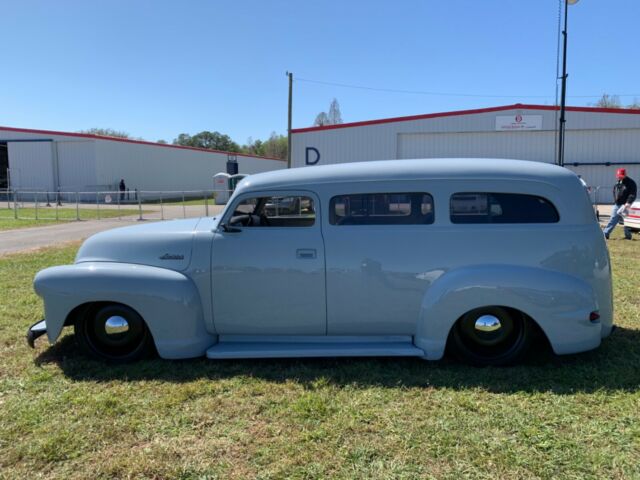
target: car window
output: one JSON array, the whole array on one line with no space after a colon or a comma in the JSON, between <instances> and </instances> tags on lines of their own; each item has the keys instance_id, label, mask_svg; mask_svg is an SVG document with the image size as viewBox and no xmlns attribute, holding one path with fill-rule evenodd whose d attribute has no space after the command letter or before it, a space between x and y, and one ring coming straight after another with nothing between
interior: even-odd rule
<instances>
[{"instance_id":1,"label":"car window","mask_svg":"<svg viewBox=\"0 0 640 480\"><path fill-rule=\"evenodd\" d=\"M248 198L240 202L235 208L232 216L228 223L233 226L248 227L302 227L314 225L316 215L314 202L312 198L305 196L264 196Z\"/></svg>"},{"instance_id":2,"label":"car window","mask_svg":"<svg viewBox=\"0 0 640 480\"><path fill-rule=\"evenodd\" d=\"M406 193L381 193L340 195L332 198L330 202L330 223L334 225L385 225L430 224L434 221L433 199L431 195L426 193Z\"/></svg>"},{"instance_id":3,"label":"car window","mask_svg":"<svg viewBox=\"0 0 640 480\"><path fill-rule=\"evenodd\" d=\"M450 217L452 223L463 224L494 223L504 224L513 223L555 223L559 221L559 215L554 205L547 199L537 196L524 194L502 193L468 192L452 194L450 201Z\"/></svg>"}]
</instances>

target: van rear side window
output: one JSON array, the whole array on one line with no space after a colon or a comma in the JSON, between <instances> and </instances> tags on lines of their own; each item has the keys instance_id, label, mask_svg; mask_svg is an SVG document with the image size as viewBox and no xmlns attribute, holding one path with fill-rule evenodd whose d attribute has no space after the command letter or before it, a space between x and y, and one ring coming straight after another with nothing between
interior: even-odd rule
<instances>
[{"instance_id":1,"label":"van rear side window","mask_svg":"<svg viewBox=\"0 0 640 480\"><path fill-rule=\"evenodd\" d=\"M465 192L452 194L450 202L450 218L452 223L463 224L495 223L499 224L526 223L558 223L559 215L554 205L546 199L538 196L522 194L501 193Z\"/></svg>"},{"instance_id":2,"label":"van rear side window","mask_svg":"<svg viewBox=\"0 0 640 480\"><path fill-rule=\"evenodd\" d=\"M426 193L375 193L371 194L361 194L341 195L332 198L330 204L330 223L334 225L396 225L419 224L431 224L434 220L433 199L431 195Z\"/></svg>"}]
</instances>

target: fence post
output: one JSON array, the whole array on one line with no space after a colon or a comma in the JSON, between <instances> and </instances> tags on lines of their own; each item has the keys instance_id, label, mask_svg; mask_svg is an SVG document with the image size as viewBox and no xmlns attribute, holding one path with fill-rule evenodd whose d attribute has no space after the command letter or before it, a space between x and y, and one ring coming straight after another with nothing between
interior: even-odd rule
<instances>
[{"instance_id":1,"label":"fence post","mask_svg":"<svg viewBox=\"0 0 640 480\"><path fill-rule=\"evenodd\" d=\"M183 218L186 218L186 214L185 197L185 193L183 190L182 194L182 198L183 214Z\"/></svg>"},{"instance_id":2,"label":"fence post","mask_svg":"<svg viewBox=\"0 0 640 480\"><path fill-rule=\"evenodd\" d=\"M120 209L121 203L121 197L125 196L124 195L123 191L122 193L121 191L119 195L117 195L117 203L118 215L118 219L121 220L121 213Z\"/></svg>"},{"instance_id":3,"label":"fence post","mask_svg":"<svg viewBox=\"0 0 640 480\"><path fill-rule=\"evenodd\" d=\"M136 188L136 194L138 202L139 212L139 219L137 220L141 221L143 220L142 213L141 200L141 196Z\"/></svg>"},{"instance_id":4,"label":"fence post","mask_svg":"<svg viewBox=\"0 0 640 480\"><path fill-rule=\"evenodd\" d=\"M163 201L163 194L164 193L160 192L160 198L161 216L161 220L164 220Z\"/></svg>"},{"instance_id":5,"label":"fence post","mask_svg":"<svg viewBox=\"0 0 640 480\"><path fill-rule=\"evenodd\" d=\"M99 202L99 192L96 192L96 215L97 219L100 219Z\"/></svg>"},{"instance_id":6,"label":"fence post","mask_svg":"<svg viewBox=\"0 0 640 480\"><path fill-rule=\"evenodd\" d=\"M204 194L205 212L205 216L207 217L209 216L208 199L208 194L206 191Z\"/></svg>"},{"instance_id":7,"label":"fence post","mask_svg":"<svg viewBox=\"0 0 640 480\"><path fill-rule=\"evenodd\" d=\"M59 209L59 204L57 201L55 204L55 218L57 222L59 219L59 214L58 207Z\"/></svg>"},{"instance_id":8,"label":"fence post","mask_svg":"<svg viewBox=\"0 0 640 480\"><path fill-rule=\"evenodd\" d=\"M17 198L18 192L14 190L13 192L14 210L14 219L18 219L18 209Z\"/></svg>"},{"instance_id":9,"label":"fence post","mask_svg":"<svg viewBox=\"0 0 640 480\"><path fill-rule=\"evenodd\" d=\"M76 192L76 220L78 221L80 220L79 209L79 194L80 193Z\"/></svg>"},{"instance_id":10,"label":"fence post","mask_svg":"<svg viewBox=\"0 0 640 480\"><path fill-rule=\"evenodd\" d=\"M36 221L39 220L38 209L38 192L35 192L35 217Z\"/></svg>"}]
</instances>

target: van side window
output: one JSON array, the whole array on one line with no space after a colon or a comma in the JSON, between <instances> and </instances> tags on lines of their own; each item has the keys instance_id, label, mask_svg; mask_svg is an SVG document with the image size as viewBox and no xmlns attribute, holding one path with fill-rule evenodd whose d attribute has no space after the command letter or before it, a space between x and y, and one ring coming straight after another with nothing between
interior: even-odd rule
<instances>
[{"instance_id":1,"label":"van side window","mask_svg":"<svg viewBox=\"0 0 640 480\"><path fill-rule=\"evenodd\" d=\"M315 222L315 208L313 199L305 196L273 196L267 197L248 198L237 205L232 216L229 221L229 225L243 227L300 227L313 226Z\"/></svg>"},{"instance_id":2,"label":"van side window","mask_svg":"<svg viewBox=\"0 0 640 480\"><path fill-rule=\"evenodd\" d=\"M494 223L502 224L521 223L555 223L559 221L559 215L554 205L546 199L538 196L522 194L465 192L452 194L450 201L450 218L452 223L463 224Z\"/></svg>"},{"instance_id":3,"label":"van side window","mask_svg":"<svg viewBox=\"0 0 640 480\"><path fill-rule=\"evenodd\" d=\"M330 202L330 224L335 225L396 225L419 224L432 224L434 219L433 197L426 193L374 193L370 194L352 194L333 197Z\"/></svg>"}]
</instances>

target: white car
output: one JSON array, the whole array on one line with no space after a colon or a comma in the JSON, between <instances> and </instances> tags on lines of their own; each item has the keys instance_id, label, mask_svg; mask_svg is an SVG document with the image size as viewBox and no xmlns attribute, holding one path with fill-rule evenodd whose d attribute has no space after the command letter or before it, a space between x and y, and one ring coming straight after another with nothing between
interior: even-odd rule
<instances>
[{"instance_id":1,"label":"white car","mask_svg":"<svg viewBox=\"0 0 640 480\"><path fill-rule=\"evenodd\" d=\"M636 233L640 233L640 200L636 200L630 207L627 215L623 218L624 226L628 227L632 232Z\"/></svg>"},{"instance_id":2,"label":"white car","mask_svg":"<svg viewBox=\"0 0 640 480\"><path fill-rule=\"evenodd\" d=\"M103 360L126 361L136 360L155 350L166 359L206 356L210 359L339 356L413 356L437 361L449 349L468 362L481 365L514 363L526 352L536 331L545 335L556 354L570 354L596 348L612 329L613 314L610 265L605 241L579 178L567 169L543 163L509 160L471 159L426 159L366 162L291 169L249 176L238 185L224 212L216 218L191 219L120 228L95 235L82 244L74 264L45 269L37 274L33 285L45 304L45 320L28 329L29 344L45 332L54 343L65 326L74 326L77 341L86 352ZM278 215L273 207L285 200L304 207Z\"/></svg>"}]
</instances>

